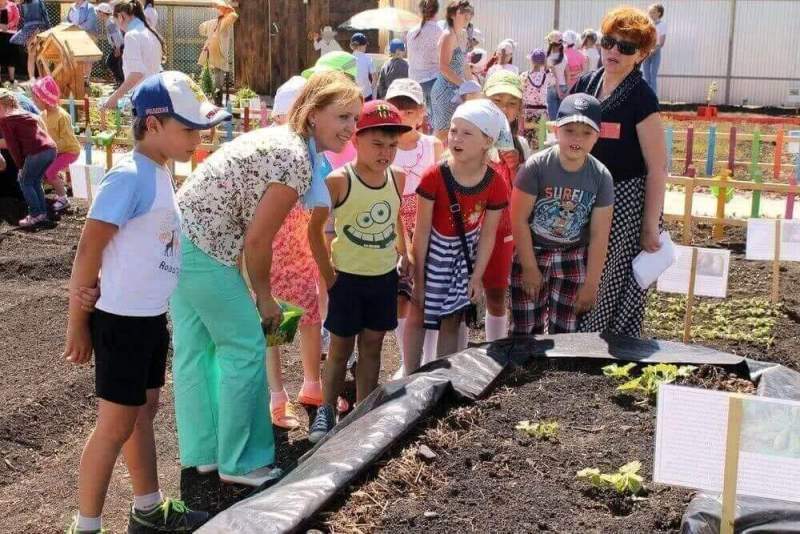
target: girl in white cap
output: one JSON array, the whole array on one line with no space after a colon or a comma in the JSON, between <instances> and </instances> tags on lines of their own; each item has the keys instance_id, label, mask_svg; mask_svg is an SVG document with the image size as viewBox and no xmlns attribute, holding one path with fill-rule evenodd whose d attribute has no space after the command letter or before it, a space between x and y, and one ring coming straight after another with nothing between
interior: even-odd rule
<instances>
[{"instance_id":1,"label":"girl in white cap","mask_svg":"<svg viewBox=\"0 0 800 534\"><path fill-rule=\"evenodd\" d=\"M503 113L490 101L482 99L467 102L456 108L448 135L449 157L440 164L429 168L424 174L417 190L418 202L416 225L412 248L414 283L411 310L406 324L404 364L407 373L418 369L424 336L422 328L439 330L438 357L458 351L459 327L473 309L470 305L483 294L482 278L489 260L502 210L508 203L506 187L500 179L488 166L488 154L506 123Z\"/></svg>"}]
</instances>

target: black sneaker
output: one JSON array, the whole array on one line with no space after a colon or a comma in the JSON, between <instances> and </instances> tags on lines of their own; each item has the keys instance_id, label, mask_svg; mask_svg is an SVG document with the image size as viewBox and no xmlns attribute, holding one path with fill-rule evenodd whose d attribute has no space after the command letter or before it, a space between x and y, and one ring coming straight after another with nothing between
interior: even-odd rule
<instances>
[{"instance_id":1,"label":"black sneaker","mask_svg":"<svg viewBox=\"0 0 800 534\"><path fill-rule=\"evenodd\" d=\"M165 499L163 503L149 512L141 512L132 507L129 517L128 534L183 533L193 532L209 520L208 512L192 511L181 500Z\"/></svg>"},{"instance_id":2,"label":"black sneaker","mask_svg":"<svg viewBox=\"0 0 800 534\"><path fill-rule=\"evenodd\" d=\"M336 418L334 406L325 404L319 407L315 418L310 428L308 440L312 443L316 443L323 439L325 435L333 429L336 424Z\"/></svg>"}]
</instances>

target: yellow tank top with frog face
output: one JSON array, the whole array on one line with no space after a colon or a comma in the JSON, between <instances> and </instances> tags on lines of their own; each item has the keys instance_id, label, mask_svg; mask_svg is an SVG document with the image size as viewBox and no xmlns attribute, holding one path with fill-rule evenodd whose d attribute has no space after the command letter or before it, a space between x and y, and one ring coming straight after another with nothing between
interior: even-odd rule
<instances>
[{"instance_id":1,"label":"yellow tank top with frog face","mask_svg":"<svg viewBox=\"0 0 800 534\"><path fill-rule=\"evenodd\" d=\"M364 183L349 163L346 168L349 183L347 197L333 209L336 237L332 243L332 257L334 266L338 271L365 276L377 276L385 274L396 268L398 254L396 249L398 234L397 220L401 202L399 193L391 169L387 169L384 184L379 187L372 187Z\"/></svg>"}]
</instances>

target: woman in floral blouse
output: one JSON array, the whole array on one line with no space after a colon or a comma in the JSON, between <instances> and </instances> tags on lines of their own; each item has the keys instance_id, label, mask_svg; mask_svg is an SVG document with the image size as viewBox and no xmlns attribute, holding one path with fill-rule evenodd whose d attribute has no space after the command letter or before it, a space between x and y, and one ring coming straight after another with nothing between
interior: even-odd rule
<instances>
[{"instance_id":1,"label":"woman in floral blouse","mask_svg":"<svg viewBox=\"0 0 800 534\"><path fill-rule=\"evenodd\" d=\"M361 90L342 73L328 72L313 75L290 112L287 126L256 130L222 146L200 165L177 194L182 217L182 273L171 303L174 348L173 377L181 464L205 473L217 470L222 481L257 486L279 475L275 463L274 442L268 404L264 331L273 331L280 325L281 311L270 290L273 239L299 196L309 194L317 154L327 150L339 152L353 134L362 103ZM255 302L239 268L243 260L255 295Z\"/></svg>"}]
</instances>

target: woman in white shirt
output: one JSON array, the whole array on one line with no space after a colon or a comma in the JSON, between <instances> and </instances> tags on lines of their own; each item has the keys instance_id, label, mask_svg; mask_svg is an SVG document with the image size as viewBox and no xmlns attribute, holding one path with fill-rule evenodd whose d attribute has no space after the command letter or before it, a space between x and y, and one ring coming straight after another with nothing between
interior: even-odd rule
<instances>
[{"instance_id":1,"label":"woman in white shirt","mask_svg":"<svg viewBox=\"0 0 800 534\"><path fill-rule=\"evenodd\" d=\"M127 0L114 5L114 17L118 26L124 33L124 47L122 57L122 67L125 79L118 89L111 95L103 106L104 109L114 109L121 98L146 78L162 71L162 58L164 46L163 39L146 20L142 7L138 0Z\"/></svg>"},{"instance_id":2,"label":"woman in white shirt","mask_svg":"<svg viewBox=\"0 0 800 534\"><path fill-rule=\"evenodd\" d=\"M563 43L563 37L561 32L554 30L548 34L546 40L548 44L546 65L549 71L553 74L554 84L548 87L547 96L547 106L548 116L550 120L556 120L559 106L562 99L567 96L568 88L566 78L567 61L565 55Z\"/></svg>"},{"instance_id":3,"label":"woman in white shirt","mask_svg":"<svg viewBox=\"0 0 800 534\"><path fill-rule=\"evenodd\" d=\"M439 72L438 42L443 32L442 27L435 22L439 9L439 2L435 0L420 0L419 9L422 19L420 26L409 32L406 37L407 60L409 67L408 77L416 81L422 86L428 117L432 116L430 94Z\"/></svg>"},{"instance_id":4,"label":"woman in white shirt","mask_svg":"<svg viewBox=\"0 0 800 534\"><path fill-rule=\"evenodd\" d=\"M147 22L152 29L157 30L158 26L159 16L157 11L154 5L154 0L144 0L144 12L145 18Z\"/></svg>"}]
</instances>

